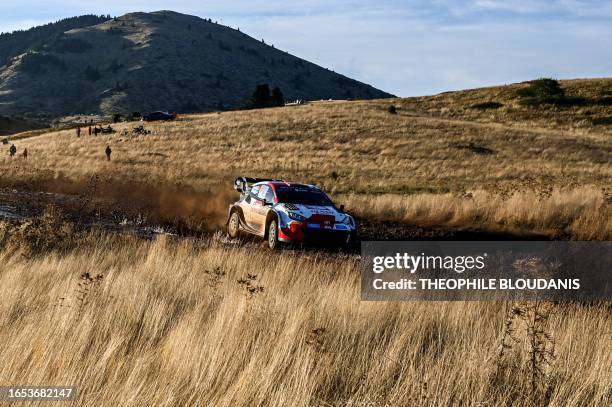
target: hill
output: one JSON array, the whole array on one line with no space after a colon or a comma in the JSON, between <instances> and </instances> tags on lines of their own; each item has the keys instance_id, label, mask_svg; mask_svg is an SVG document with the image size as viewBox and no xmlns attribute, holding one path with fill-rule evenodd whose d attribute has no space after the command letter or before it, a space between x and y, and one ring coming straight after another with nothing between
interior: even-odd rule
<instances>
[{"instance_id":1,"label":"hill","mask_svg":"<svg viewBox=\"0 0 612 407\"><path fill-rule=\"evenodd\" d=\"M0 33L0 66L4 66L9 62L11 58L24 53L31 49L36 49L50 42L56 41L62 36L64 32L94 25L110 20L110 16L85 15L76 17L68 18L55 22L25 30L20 30L9 33Z\"/></svg>"},{"instance_id":2,"label":"hill","mask_svg":"<svg viewBox=\"0 0 612 407\"><path fill-rule=\"evenodd\" d=\"M52 133L15 142L19 149L26 148L31 153L26 166L15 166L8 156L0 157L0 166L5 176L23 183L30 179L40 181L42 174L49 178L35 184L47 187L56 184L58 178L78 183L100 173L111 181L180 185L208 196L210 190L231 191L232 177L241 175L274 177L316 183L332 194L334 198L362 217L401 221L423 226L436 225L545 232L552 237L609 238L612 234L612 189L612 125L605 119L612 116L612 106L605 104L606 93L612 88L612 79L561 81L568 99L579 104L524 106L516 91L529 85L521 84L448 93L427 97L362 101L325 101L281 108L187 115L175 122L144 124L153 134L144 136L132 134L133 123L114 125L118 132L111 136L76 138L73 130ZM107 144L113 147L113 162L106 163L103 150ZM227 207L221 205L221 219Z\"/></svg>"},{"instance_id":3,"label":"hill","mask_svg":"<svg viewBox=\"0 0 612 407\"><path fill-rule=\"evenodd\" d=\"M167 11L150 13L133 13L111 19L93 16L77 18L24 32L3 35L0 39L0 78L0 115L35 113L55 117L72 114L102 114L144 112L160 109L182 112L207 111L245 107L258 84L268 83L272 87L280 87L286 99L362 99L383 98L391 95L296 57L234 29L200 18Z\"/></svg>"}]
</instances>

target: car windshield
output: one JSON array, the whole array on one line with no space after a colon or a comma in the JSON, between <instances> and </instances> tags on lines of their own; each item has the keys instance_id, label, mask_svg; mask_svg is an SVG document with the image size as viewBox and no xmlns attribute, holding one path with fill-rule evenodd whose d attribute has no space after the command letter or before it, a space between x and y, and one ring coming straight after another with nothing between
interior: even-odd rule
<instances>
[{"instance_id":1,"label":"car windshield","mask_svg":"<svg viewBox=\"0 0 612 407\"><path fill-rule=\"evenodd\" d=\"M321 191L303 188L276 188L276 193L279 203L287 203L308 205L321 206L332 206L332 201L327 196L326 194Z\"/></svg>"}]
</instances>

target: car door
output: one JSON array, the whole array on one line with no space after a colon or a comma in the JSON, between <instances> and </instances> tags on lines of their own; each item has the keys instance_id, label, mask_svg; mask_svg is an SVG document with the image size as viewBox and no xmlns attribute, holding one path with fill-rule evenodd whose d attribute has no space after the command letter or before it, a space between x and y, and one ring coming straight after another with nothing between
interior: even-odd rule
<instances>
[{"instance_id":1,"label":"car door","mask_svg":"<svg viewBox=\"0 0 612 407\"><path fill-rule=\"evenodd\" d=\"M265 232L265 221L267 213L269 208L265 203L265 198L270 188L268 185L262 185L259 190L256 197L253 201L252 220L253 226L258 233L258 234L263 236Z\"/></svg>"},{"instance_id":2,"label":"car door","mask_svg":"<svg viewBox=\"0 0 612 407\"><path fill-rule=\"evenodd\" d=\"M256 230L254 223L254 211L257 207L256 205L257 197L260 187L259 185L256 185L250 188L248 196L245 199L245 205L243 209L244 218L247 225L250 229Z\"/></svg>"}]
</instances>

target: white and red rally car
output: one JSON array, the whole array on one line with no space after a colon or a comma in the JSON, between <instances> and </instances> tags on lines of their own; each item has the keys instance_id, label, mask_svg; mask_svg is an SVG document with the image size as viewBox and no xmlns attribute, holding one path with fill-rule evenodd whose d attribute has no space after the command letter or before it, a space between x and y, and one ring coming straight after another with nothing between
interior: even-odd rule
<instances>
[{"instance_id":1,"label":"white and red rally car","mask_svg":"<svg viewBox=\"0 0 612 407\"><path fill-rule=\"evenodd\" d=\"M230 205L227 225L229 234L233 239L242 231L264 238L272 250L278 246L278 242L297 243L311 242L316 243L350 245L356 237L356 224L354 218L343 211L343 207L337 208L326 194L316 186L282 181L278 180L241 177L235 180L234 187L241 195L238 201Z\"/></svg>"}]
</instances>

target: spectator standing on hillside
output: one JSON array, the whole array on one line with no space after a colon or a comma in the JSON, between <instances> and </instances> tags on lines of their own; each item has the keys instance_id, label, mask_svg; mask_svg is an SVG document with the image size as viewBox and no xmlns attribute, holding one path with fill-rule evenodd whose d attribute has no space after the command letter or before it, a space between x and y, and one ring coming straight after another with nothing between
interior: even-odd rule
<instances>
[{"instance_id":1,"label":"spectator standing on hillside","mask_svg":"<svg viewBox=\"0 0 612 407\"><path fill-rule=\"evenodd\" d=\"M77 138L79 138L81 134L81 128L79 127L78 126L76 130Z\"/></svg>"},{"instance_id":2,"label":"spectator standing on hillside","mask_svg":"<svg viewBox=\"0 0 612 407\"><path fill-rule=\"evenodd\" d=\"M88 133L90 137L92 134L92 128L90 125L88 128Z\"/></svg>"},{"instance_id":3,"label":"spectator standing on hillside","mask_svg":"<svg viewBox=\"0 0 612 407\"><path fill-rule=\"evenodd\" d=\"M107 161L110 161L111 160L111 156L112 150L109 145L108 147L108 144L105 150L106 155L107 159Z\"/></svg>"},{"instance_id":4,"label":"spectator standing on hillside","mask_svg":"<svg viewBox=\"0 0 612 407\"><path fill-rule=\"evenodd\" d=\"M23 152L23 158L26 159L27 159L28 155L28 151L26 147Z\"/></svg>"},{"instance_id":5,"label":"spectator standing on hillside","mask_svg":"<svg viewBox=\"0 0 612 407\"><path fill-rule=\"evenodd\" d=\"M12 145L11 146L9 150L10 157L12 157L16 154L17 150L17 149L14 144Z\"/></svg>"}]
</instances>

